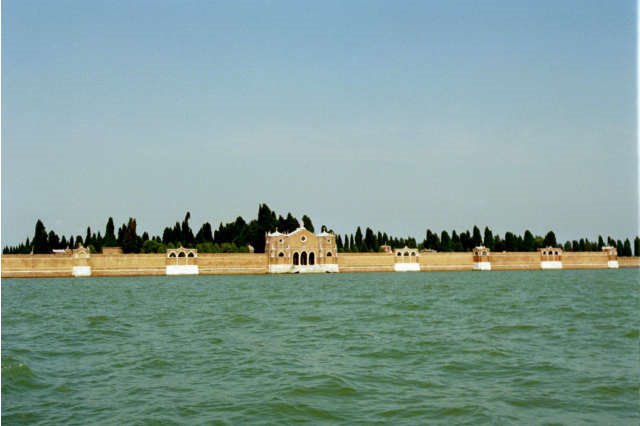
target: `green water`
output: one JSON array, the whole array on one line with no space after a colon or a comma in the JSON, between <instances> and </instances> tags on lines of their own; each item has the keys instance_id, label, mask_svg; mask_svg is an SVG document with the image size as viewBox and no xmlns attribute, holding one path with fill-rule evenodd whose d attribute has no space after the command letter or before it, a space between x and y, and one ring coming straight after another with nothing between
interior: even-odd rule
<instances>
[{"instance_id":1,"label":"green water","mask_svg":"<svg viewBox=\"0 0 640 426\"><path fill-rule=\"evenodd\" d=\"M304 276L228 276L2 280L2 420L4 424L288 424L308 422L315 424L640 424L638 270L631 270L351 274Z\"/></svg>"}]
</instances>

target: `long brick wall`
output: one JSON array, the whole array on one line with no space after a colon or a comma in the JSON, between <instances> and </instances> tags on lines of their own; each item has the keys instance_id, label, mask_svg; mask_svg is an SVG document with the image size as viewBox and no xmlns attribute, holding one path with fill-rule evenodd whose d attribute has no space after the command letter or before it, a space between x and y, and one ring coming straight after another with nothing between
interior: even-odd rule
<instances>
[{"instance_id":1,"label":"long brick wall","mask_svg":"<svg viewBox=\"0 0 640 426\"><path fill-rule=\"evenodd\" d=\"M61 255L3 255L1 276L5 278L16 277L70 277L74 266L85 265L91 267L91 276L165 275L165 268L168 262L165 254L92 254L89 259L76 259L71 256ZM200 274L263 274L268 272L267 257L263 254L234 253L216 254L202 254L189 261L198 266ZM338 263L340 272L393 272L395 257L389 253L338 253ZM419 254L418 259L421 271L464 271L473 269L473 257L471 253L432 253L428 252ZM508 253L491 253L489 257L493 270L540 270L540 255L536 252L510 252ZM562 259L563 269L584 269L607 268L607 254L600 252L564 252ZM640 257L618 257L620 268L640 267Z\"/></svg>"},{"instance_id":2,"label":"long brick wall","mask_svg":"<svg viewBox=\"0 0 640 426\"><path fill-rule=\"evenodd\" d=\"M92 276L124 276L147 275L165 275L165 268L166 256L163 254L142 254L112 255L92 254L88 261L88 265L92 267Z\"/></svg>"},{"instance_id":3,"label":"long brick wall","mask_svg":"<svg viewBox=\"0 0 640 426\"><path fill-rule=\"evenodd\" d=\"M564 252L562 256L563 267L566 269L590 269L607 268L608 256L602 252Z\"/></svg>"},{"instance_id":4,"label":"long brick wall","mask_svg":"<svg viewBox=\"0 0 640 426\"><path fill-rule=\"evenodd\" d=\"M199 254L196 260L201 274L263 274L267 272L267 258L265 254L235 253L220 253L218 254Z\"/></svg>"},{"instance_id":5,"label":"long brick wall","mask_svg":"<svg viewBox=\"0 0 640 426\"><path fill-rule=\"evenodd\" d=\"M541 258L539 252L491 252L489 258L492 270L539 270ZM605 268L606 266L606 259L605 261Z\"/></svg>"},{"instance_id":6,"label":"long brick wall","mask_svg":"<svg viewBox=\"0 0 640 426\"><path fill-rule=\"evenodd\" d=\"M620 268L640 268L640 257L618 257L618 260Z\"/></svg>"},{"instance_id":7,"label":"long brick wall","mask_svg":"<svg viewBox=\"0 0 640 426\"><path fill-rule=\"evenodd\" d=\"M2 255L1 263L2 267L1 275L3 278L18 277L62 277L71 276L72 268L74 264L74 260L70 256L58 255Z\"/></svg>"},{"instance_id":8,"label":"long brick wall","mask_svg":"<svg viewBox=\"0 0 640 426\"><path fill-rule=\"evenodd\" d=\"M392 272L394 267L394 258L393 254L387 253L339 253L338 262L340 272Z\"/></svg>"},{"instance_id":9,"label":"long brick wall","mask_svg":"<svg viewBox=\"0 0 640 426\"><path fill-rule=\"evenodd\" d=\"M432 253L429 252L425 253L420 253L419 260L421 271L470 271L473 267L473 257L471 252L454 252Z\"/></svg>"}]
</instances>

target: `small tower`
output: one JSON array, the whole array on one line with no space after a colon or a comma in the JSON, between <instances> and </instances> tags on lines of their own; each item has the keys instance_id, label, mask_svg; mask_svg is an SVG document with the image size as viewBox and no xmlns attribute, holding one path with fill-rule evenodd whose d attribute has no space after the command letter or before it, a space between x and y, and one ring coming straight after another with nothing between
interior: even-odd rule
<instances>
[{"instance_id":1,"label":"small tower","mask_svg":"<svg viewBox=\"0 0 640 426\"><path fill-rule=\"evenodd\" d=\"M608 268L612 268L615 269L619 268L619 263L617 257L617 249L614 247L608 246L604 246L603 248L602 246L602 251L607 254L607 264Z\"/></svg>"},{"instance_id":2,"label":"small tower","mask_svg":"<svg viewBox=\"0 0 640 426\"><path fill-rule=\"evenodd\" d=\"M415 248L409 248L406 245L403 249L394 249L394 271L399 272L416 271L420 271L420 266L418 258L420 252Z\"/></svg>"},{"instance_id":3,"label":"small tower","mask_svg":"<svg viewBox=\"0 0 640 426\"><path fill-rule=\"evenodd\" d=\"M197 264L197 249L180 247L176 249L167 249L165 263L165 275L199 275L199 267Z\"/></svg>"},{"instance_id":4,"label":"small tower","mask_svg":"<svg viewBox=\"0 0 640 426\"><path fill-rule=\"evenodd\" d=\"M563 252L561 248L553 247L549 246L538 250L540 254L540 265L541 269L563 269L562 260L562 256Z\"/></svg>"},{"instance_id":5,"label":"small tower","mask_svg":"<svg viewBox=\"0 0 640 426\"><path fill-rule=\"evenodd\" d=\"M487 247L483 246L478 246L473 249L473 270L482 271L488 271L492 269L490 259L490 251Z\"/></svg>"},{"instance_id":6,"label":"small tower","mask_svg":"<svg viewBox=\"0 0 640 426\"><path fill-rule=\"evenodd\" d=\"M73 265L72 268L72 275L75 277L84 277L91 276L92 273L90 264L89 263L90 256L90 252L89 248L83 247L81 243L78 248L72 250Z\"/></svg>"}]
</instances>

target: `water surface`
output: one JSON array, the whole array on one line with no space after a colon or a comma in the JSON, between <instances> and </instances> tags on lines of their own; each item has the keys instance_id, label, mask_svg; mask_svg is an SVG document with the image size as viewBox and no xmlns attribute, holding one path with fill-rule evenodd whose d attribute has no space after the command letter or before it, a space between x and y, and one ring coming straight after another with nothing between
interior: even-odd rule
<instances>
[{"instance_id":1,"label":"water surface","mask_svg":"<svg viewBox=\"0 0 640 426\"><path fill-rule=\"evenodd\" d=\"M228 276L44 279L2 279L2 420L7 424L283 424L306 422L335 424L640 424L638 270L598 270L594 271L553 271L351 274L300 276Z\"/></svg>"}]
</instances>

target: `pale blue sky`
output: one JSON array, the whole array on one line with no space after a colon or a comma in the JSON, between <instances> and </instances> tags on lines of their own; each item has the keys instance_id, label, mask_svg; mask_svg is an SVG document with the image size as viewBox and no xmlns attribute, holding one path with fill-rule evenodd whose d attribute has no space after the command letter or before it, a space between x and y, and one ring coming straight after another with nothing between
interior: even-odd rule
<instances>
[{"instance_id":1,"label":"pale blue sky","mask_svg":"<svg viewBox=\"0 0 640 426\"><path fill-rule=\"evenodd\" d=\"M636 7L633 1L209 1L21 1L2 1L2 245L15 244L32 235L37 217L60 234L83 234L87 225L102 231L109 215L119 224L131 216L137 217L140 230L156 234L191 210L193 226L255 216L261 201L280 213L308 214L317 226L324 223L339 233L352 232L358 225L423 239L426 227L439 231L488 225L496 232L531 230L540 235L553 228L561 240L604 234L622 239L637 233L636 58Z\"/></svg>"}]
</instances>

